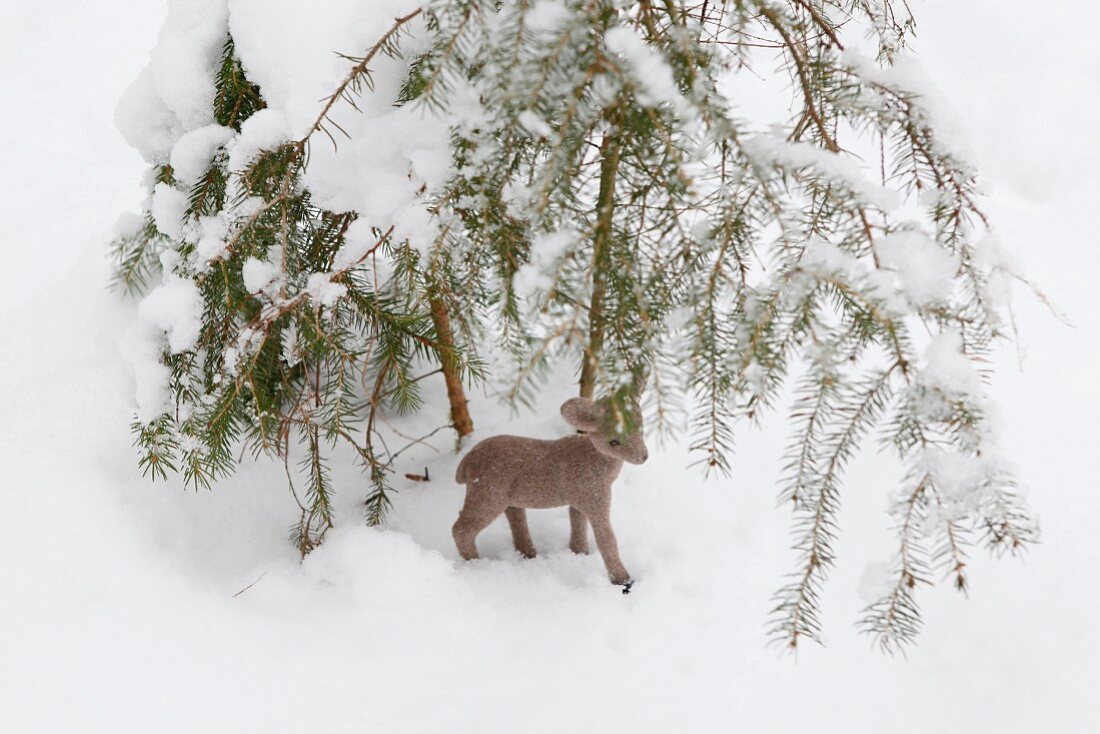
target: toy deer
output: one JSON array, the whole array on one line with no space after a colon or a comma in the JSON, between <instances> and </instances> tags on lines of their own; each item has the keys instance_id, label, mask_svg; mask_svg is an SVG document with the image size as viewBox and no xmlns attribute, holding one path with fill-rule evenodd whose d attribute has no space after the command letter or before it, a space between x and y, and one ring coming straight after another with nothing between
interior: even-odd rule
<instances>
[{"instance_id":1,"label":"toy deer","mask_svg":"<svg viewBox=\"0 0 1100 734\"><path fill-rule=\"evenodd\" d=\"M633 433L620 434L607 399L595 402L585 398L571 398L559 408L566 421L582 433L551 441L507 435L490 437L476 444L457 466L456 482L466 485L465 502L452 531L460 555L467 560L479 558L475 537L503 512L510 525L515 548L528 559L537 555L527 525L526 510L569 506L571 526L570 549L575 553L588 554L588 522L592 525L597 545L613 583L623 586L623 593L629 593L632 581L620 558L610 519L611 491L624 461L640 465L649 458L640 419L635 420Z\"/></svg>"}]
</instances>

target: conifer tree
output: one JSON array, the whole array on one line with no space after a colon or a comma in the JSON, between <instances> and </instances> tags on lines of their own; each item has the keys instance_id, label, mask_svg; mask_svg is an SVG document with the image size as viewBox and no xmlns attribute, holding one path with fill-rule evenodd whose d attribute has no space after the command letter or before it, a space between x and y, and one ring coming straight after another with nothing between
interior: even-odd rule
<instances>
[{"instance_id":1,"label":"conifer tree","mask_svg":"<svg viewBox=\"0 0 1100 734\"><path fill-rule=\"evenodd\" d=\"M987 419L986 357L1005 330L995 286L1009 276L985 232L975 173L940 134L916 80L898 67L915 24L905 2L836 0L436 0L400 19L353 65L306 137L263 152L238 171L227 170L220 152L190 191L185 237L161 233L152 215L116 244L119 284L139 290L163 262L171 278L195 285L201 295L202 329L194 343L175 344L171 333L162 360L170 368L175 410L135 423L145 468L156 476L178 468L194 483L205 484L231 471L237 442L286 460L291 438L304 444L306 488L297 538L304 554L332 522L325 446L344 441L358 452L373 481L370 520L380 521L388 500L389 457L373 440L378 406L411 411L420 404L411 360L437 354L450 392L453 424L461 436L469 427L461 385L487 357L474 348L488 336L513 358L512 399L526 401L557 359L576 367L581 395L608 394L620 422L634 421L630 403L642 401L661 430L674 430L681 405L689 412L690 442L704 471L729 474L736 427L755 423L793 390L792 432L781 493L794 512L797 566L776 596L771 631L786 646L821 638L819 596L832 564L844 471L857 450L870 441L893 447L909 474L893 493L898 549L882 598L866 608L859 624L888 652L912 641L921 626L916 591L944 572L965 592L967 557L977 542L997 553L1015 553L1035 539L1035 522L1018 501ZM330 131L332 105L350 103L369 85L372 60L381 53L400 58L407 30L421 36L398 100L451 124L451 175L445 184L423 194L437 237L427 253L408 248L391 229L376 228L374 244L349 253L345 235L359 215L318 209L300 182L311 134ZM227 44L215 104L220 125L229 129L264 103L240 71ZM743 114L730 90L748 74L790 93L790 118L760 122ZM368 275L369 258L381 250L394 259L400 288L375 288ZM179 185L170 166L159 166L152 180L158 191ZM365 362L371 376L365 393L354 384ZM870 39L871 58L856 51Z\"/></svg>"},{"instance_id":2,"label":"conifer tree","mask_svg":"<svg viewBox=\"0 0 1100 734\"><path fill-rule=\"evenodd\" d=\"M366 501L368 523L380 524L390 503L393 452L381 441L377 423L379 409L412 412L422 404L413 364L418 357L439 359L453 407L451 423L460 437L472 430L462 385L473 373L449 327L446 302L427 287L432 275L419 266L416 253L386 231L375 229L373 245L358 249L346 237L358 214L317 207L301 181L313 134L329 132L329 112L335 104L351 104L369 80L369 64L377 54L395 54L395 31L357 60L306 136L258 153L239 170L230 170L226 147L248 117L265 106L260 89L246 78L230 38L226 41L216 79L212 125L189 134L212 141L205 171L195 182L179 182L167 162L154 170L152 202L141 226L115 242L116 285L133 293L146 289L154 272L163 269L164 282L148 296L154 300L169 288L192 293L202 303L198 337L181 349L169 344L160 357L170 373L171 400L165 411L134 423L143 469L155 478L180 470L189 485L206 487L234 471L242 443L254 456L267 455L282 461L301 514L292 536L303 556L318 544L333 521L329 453L340 444L353 448L367 472L372 489ZM178 237L159 232L153 213L156 197L187 196ZM372 258L382 253L398 263L391 283L376 283ZM291 467L292 442L300 445L301 461Z\"/></svg>"}]
</instances>

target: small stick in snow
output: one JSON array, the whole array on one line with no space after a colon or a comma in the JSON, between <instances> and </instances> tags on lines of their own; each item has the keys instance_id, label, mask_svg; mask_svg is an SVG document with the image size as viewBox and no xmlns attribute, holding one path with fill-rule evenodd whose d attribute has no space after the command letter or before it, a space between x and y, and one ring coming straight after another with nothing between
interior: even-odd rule
<instances>
[{"instance_id":1,"label":"small stick in snow","mask_svg":"<svg viewBox=\"0 0 1100 734\"><path fill-rule=\"evenodd\" d=\"M245 587L233 594L232 597L235 598L242 594L253 586L261 580L266 575L266 571L254 581Z\"/></svg>"}]
</instances>

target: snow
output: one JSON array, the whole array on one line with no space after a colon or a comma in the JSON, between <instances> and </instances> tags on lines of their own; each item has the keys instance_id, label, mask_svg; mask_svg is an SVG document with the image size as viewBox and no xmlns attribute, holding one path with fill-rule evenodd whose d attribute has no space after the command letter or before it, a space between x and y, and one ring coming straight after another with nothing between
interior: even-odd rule
<instances>
[{"instance_id":1,"label":"snow","mask_svg":"<svg viewBox=\"0 0 1100 734\"><path fill-rule=\"evenodd\" d=\"M957 330L948 330L933 337L924 352L924 364L919 367L917 382L924 386L938 391L946 395L975 399L980 399L983 393L980 377L973 362L962 352L962 338Z\"/></svg>"},{"instance_id":2,"label":"snow","mask_svg":"<svg viewBox=\"0 0 1100 734\"><path fill-rule=\"evenodd\" d=\"M920 59L912 55L900 55L891 68L884 69L870 56L861 54L858 50L850 47L843 52L841 57L845 64L861 78L873 83L884 84L919 96L923 107L930 113L931 119L935 121L936 143L942 150L969 161L972 157L967 137L961 130L961 125L955 108L940 92L930 78Z\"/></svg>"},{"instance_id":3,"label":"snow","mask_svg":"<svg viewBox=\"0 0 1100 734\"><path fill-rule=\"evenodd\" d=\"M554 272L562 255L579 241L580 234L571 228L537 236L532 243L530 262L520 267L514 277L514 287L517 293L525 297L533 295L538 290L547 291L552 285L552 279L545 274Z\"/></svg>"},{"instance_id":4,"label":"snow","mask_svg":"<svg viewBox=\"0 0 1100 734\"><path fill-rule=\"evenodd\" d=\"M551 33L561 28L570 17L571 13L562 0L538 0L530 8L524 17L525 26L531 31L541 33Z\"/></svg>"},{"instance_id":5,"label":"snow","mask_svg":"<svg viewBox=\"0 0 1100 734\"><path fill-rule=\"evenodd\" d=\"M189 202L185 192L175 187L165 183L157 183L153 189L151 212L158 230L164 234L174 239L182 239L184 235L184 221Z\"/></svg>"},{"instance_id":6,"label":"snow","mask_svg":"<svg viewBox=\"0 0 1100 734\"><path fill-rule=\"evenodd\" d=\"M144 424L148 423L166 411L170 406L169 383L172 371L161 361L163 333L151 324L136 324L124 334L119 343L119 352L133 378L134 411L138 420Z\"/></svg>"},{"instance_id":7,"label":"snow","mask_svg":"<svg viewBox=\"0 0 1100 734\"><path fill-rule=\"evenodd\" d=\"M329 96L346 74L349 63L336 54L362 55L392 24L395 17L409 12L419 5L411 0L374 0L367 4L354 0L327 0L312 7L308 13L302 13L301 4L293 0L230 0L229 24L246 74L259 85L270 108L286 113L292 137L300 137L317 116L320 101ZM387 77L379 91L384 93L392 82ZM384 68L390 60L382 59L377 66ZM367 96L368 109L376 108ZM345 115L349 122L354 122L353 115Z\"/></svg>"},{"instance_id":8,"label":"snow","mask_svg":"<svg viewBox=\"0 0 1100 734\"><path fill-rule=\"evenodd\" d=\"M1093 699L1100 639L1089 613L1100 601L1086 571L1100 563L1095 523L1100 501L1093 489L1100 324L1093 281L1100 267L1091 212L1100 190L1100 153L1087 143L1100 101L1096 46L1089 38L1100 11L1077 4L971 3L919 3L920 49L929 76L960 109L959 119L991 187L986 210L999 227L999 246L1072 317L1078 328L1064 328L1033 298L1017 288L1015 310L1026 353L1022 372L1012 346L993 355L998 376L989 390L1004 406L1004 453L1013 458L1043 523L1044 541L1024 563L969 558L970 599L944 586L919 592L927 627L908 660L883 658L850 625L882 573L864 570L892 553L885 488L900 481L890 460L872 455L853 462L844 492L838 562L823 595L828 648L804 648L796 658L765 647L763 629L771 595L791 566L789 515L773 506L786 431L781 419L739 434L732 479L706 482L684 468L688 456L676 441L654 451L645 467L626 467L616 489L614 519L624 560L639 582L629 597L608 588L598 557L575 557L566 550L568 522L561 510L530 513L540 559L519 560L500 521L480 538L484 561L459 562L448 533L462 498L450 479L455 461L443 433L402 456L401 472L431 468L431 483L403 481L388 529L367 530L360 519L365 480L349 456L334 462L338 524L321 548L300 565L284 534L296 511L280 466L246 462L237 476L208 492L150 483L139 474L129 432L135 382L118 347L135 322L151 329L143 348L165 348L162 322L187 343L174 306L148 325L130 301L106 291L103 251L118 211L139 209L141 159L109 129L114 101L139 68L164 10L136 0L96 5L60 0L46 14L34 3L0 6L0 51L8 105L0 122L0 153L12 172L0 206L0 384L5 385L0 433L0 513L9 520L0 557L0 731L198 731L562 732L773 731L864 732L1095 731L1100 725ZM555 404L572 391L573 367L559 364L536 409L514 416L491 392L470 394L479 437L503 431L545 437L566 434ZM319 32L335 18L355 18L331 33L370 35L389 22L400 2L371 18L373 4L325 2L292 14L291 3L271 2L272 32ZM301 121L339 75L340 61L318 53L318 83L298 85L290 44L264 48L269 38L252 40L255 66L290 56L264 76ZM439 378L425 379L426 413L397 424L411 435L433 428L446 410ZM957 343L946 337L927 358L956 385ZM264 3L234 2L230 23L265 17ZM157 158L163 161L178 137L170 123ZM46 41L70 51L42 56Z\"/></svg>"},{"instance_id":9,"label":"snow","mask_svg":"<svg viewBox=\"0 0 1100 734\"><path fill-rule=\"evenodd\" d=\"M181 0L169 3L167 14L156 43L150 55L150 67L158 95L175 115L184 131L189 131L211 122L213 115L210 101L213 97L215 73L225 39L226 0Z\"/></svg>"},{"instance_id":10,"label":"snow","mask_svg":"<svg viewBox=\"0 0 1100 734\"><path fill-rule=\"evenodd\" d=\"M346 138L334 124L327 127L336 142L335 147L321 132L311 141L310 164L302 181L312 192L316 203L336 211L355 210L375 226L385 228L394 223L397 237L409 239L420 251L426 251L437 235L421 204L423 187L438 188L449 176L448 121L434 119L417 105L394 109L392 103L400 86L406 64L380 54L372 64L374 90L358 99L359 113L343 102L334 107L330 116L351 136ZM345 77L350 64L333 52L355 56L363 55L392 24L395 17L406 14L419 5L411 0L381 0L365 4L356 0L327 0L303 14L300 4L291 0L231 0L229 21L245 72L259 85L269 106L245 121L237 147L230 153L230 166L237 169L261 149L305 135L325 100ZM416 39L408 41L409 58L415 58Z\"/></svg>"},{"instance_id":11,"label":"snow","mask_svg":"<svg viewBox=\"0 0 1100 734\"><path fill-rule=\"evenodd\" d=\"M954 293L956 276L960 267L958 257L937 244L924 233L914 230L901 230L875 240L874 248L879 260L879 268L873 269L865 262L826 240L816 239L807 242L799 264L802 270L818 278L836 278L855 284L895 314L904 314L945 301ZM796 289L791 296L801 295Z\"/></svg>"},{"instance_id":12,"label":"snow","mask_svg":"<svg viewBox=\"0 0 1100 734\"><path fill-rule=\"evenodd\" d=\"M996 475L997 469L1002 468L997 459L988 455L978 456L969 456L933 448L923 450L917 469L930 476L945 506L944 511L952 521L978 507L983 495L982 490L990 475Z\"/></svg>"},{"instance_id":13,"label":"snow","mask_svg":"<svg viewBox=\"0 0 1100 734\"><path fill-rule=\"evenodd\" d=\"M806 270L821 277L836 275L842 276L845 280L858 281L866 272L866 267L856 257L846 252L836 245L823 239L813 239L806 243L800 265Z\"/></svg>"},{"instance_id":14,"label":"snow","mask_svg":"<svg viewBox=\"0 0 1100 734\"><path fill-rule=\"evenodd\" d=\"M257 154L264 150L271 150L291 138L291 132L285 114L277 109L266 108L256 112L241 124L240 134L229 147L228 166L230 170L237 171L243 170Z\"/></svg>"},{"instance_id":15,"label":"snow","mask_svg":"<svg viewBox=\"0 0 1100 734\"><path fill-rule=\"evenodd\" d=\"M790 142L770 134L759 134L744 140L741 146L753 161L762 166L778 165L787 169L795 170L807 168L816 174L839 184L867 203L887 212L893 211L901 202L897 193L870 181L865 174L866 170L849 157L838 153L833 153L808 143Z\"/></svg>"},{"instance_id":16,"label":"snow","mask_svg":"<svg viewBox=\"0 0 1100 734\"><path fill-rule=\"evenodd\" d=\"M283 359L292 367L298 364L301 359L301 355L297 347L297 325L292 322L282 333L281 351Z\"/></svg>"},{"instance_id":17,"label":"snow","mask_svg":"<svg viewBox=\"0 0 1100 734\"><path fill-rule=\"evenodd\" d=\"M129 143L140 152L147 162L154 163L161 162L167 158L175 142L182 133L177 119L157 93L152 71L146 68L130 85L119 101L115 116L115 122L119 130Z\"/></svg>"},{"instance_id":18,"label":"snow","mask_svg":"<svg viewBox=\"0 0 1100 734\"><path fill-rule=\"evenodd\" d=\"M226 239L228 231L228 223L224 215L205 216L199 218L199 238L196 244L195 253L200 270L204 270L210 262L226 255Z\"/></svg>"},{"instance_id":19,"label":"snow","mask_svg":"<svg viewBox=\"0 0 1100 734\"><path fill-rule=\"evenodd\" d=\"M667 104L678 112L684 111L686 106L673 77L672 71L665 59L630 28L621 26L608 29L604 37L608 50L623 57L627 63L627 70L639 87L638 101L644 105L655 106Z\"/></svg>"},{"instance_id":20,"label":"snow","mask_svg":"<svg viewBox=\"0 0 1100 734\"><path fill-rule=\"evenodd\" d=\"M170 370L160 362L165 343L172 355L193 349L199 337L202 312L202 297L193 281L169 274L163 283L152 290L139 304L137 319L122 336L121 351L134 378L134 389L138 419L145 424L169 408L169 386Z\"/></svg>"},{"instance_id":21,"label":"snow","mask_svg":"<svg viewBox=\"0 0 1100 734\"><path fill-rule=\"evenodd\" d=\"M173 145L183 133L211 124L213 116L210 101L213 97L215 73L225 39L226 0L173 0L169 8L147 66L128 89L116 112L116 122L126 138L151 163L163 163Z\"/></svg>"},{"instance_id":22,"label":"snow","mask_svg":"<svg viewBox=\"0 0 1100 734\"><path fill-rule=\"evenodd\" d=\"M115 223L112 234L117 238L122 238L131 237L141 232L145 225L144 217L138 214L130 212L121 213Z\"/></svg>"},{"instance_id":23,"label":"snow","mask_svg":"<svg viewBox=\"0 0 1100 734\"><path fill-rule=\"evenodd\" d=\"M202 312L202 300L200 292L192 280L169 275L163 284L155 288L143 299L138 308L139 317L144 322L154 325L166 333L168 346L172 354L177 354L194 349L199 337Z\"/></svg>"},{"instance_id":24,"label":"snow","mask_svg":"<svg viewBox=\"0 0 1100 734\"><path fill-rule=\"evenodd\" d=\"M334 258L334 266L338 269L344 269L362 260L377 243L378 238L371 225L367 220L360 218L352 222L346 230L344 243Z\"/></svg>"},{"instance_id":25,"label":"snow","mask_svg":"<svg viewBox=\"0 0 1100 734\"><path fill-rule=\"evenodd\" d=\"M896 582L896 575L889 564L871 560L866 566L859 580L857 591L862 601L869 605L879 601L888 595Z\"/></svg>"},{"instance_id":26,"label":"snow","mask_svg":"<svg viewBox=\"0 0 1100 734\"><path fill-rule=\"evenodd\" d=\"M519 114L517 119L521 126L534 137L550 137L553 132L552 128L542 119L532 111L525 110Z\"/></svg>"},{"instance_id":27,"label":"snow","mask_svg":"<svg viewBox=\"0 0 1100 734\"><path fill-rule=\"evenodd\" d=\"M194 186L207 171L217 150L225 146L236 134L233 130L216 124L212 124L191 131L181 136L172 149L169 161L176 179L185 189Z\"/></svg>"},{"instance_id":28,"label":"snow","mask_svg":"<svg viewBox=\"0 0 1100 734\"><path fill-rule=\"evenodd\" d=\"M323 306L332 306L347 292L347 288L343 284L332 282L330 274L320 273L314 273L309 276L305 290L316 305Z\"/></svg>"},{"instance_id":29,"label":"snow","mask_svg":"<svg viewBox=\"0 0 1100 734\"><path fill-rule=\"evenodd\" d=\"M944 249L925 234L915 231L900 231L876 240L875 249L882 265L896 272L897 288L916 306L926 306L947 300L954 291L954 280L960 266L958 257Z\"/></svg>"},{"instance_id":30,"label":"snow","mask_svg":"<svg viewBox=\"0 0 1100 734\"><path fill-rule=\"evenodd\" d=\"M242 275L245 286L250 293L259 293L275 280L277 273L277 267L270 262L262 261L254 257L250 257L245 262L242 269Z\"/></svg>"}]
</instances>

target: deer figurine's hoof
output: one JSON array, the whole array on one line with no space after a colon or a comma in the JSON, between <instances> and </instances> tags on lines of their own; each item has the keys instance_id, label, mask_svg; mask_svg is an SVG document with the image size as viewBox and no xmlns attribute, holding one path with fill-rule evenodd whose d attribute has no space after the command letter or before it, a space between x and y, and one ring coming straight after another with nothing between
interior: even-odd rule
<instances>
[{"instance_id":1,"label":"deer figurine's hoof","mask_svg":"<svg viewBox=\"0 0 1100 734\"><path fill-rule=\"evenodd\" d=\"M628 580L617 585L622 586L622 594L629 594L633 585L633 580Z\"/></svg>"}]
</instances>

